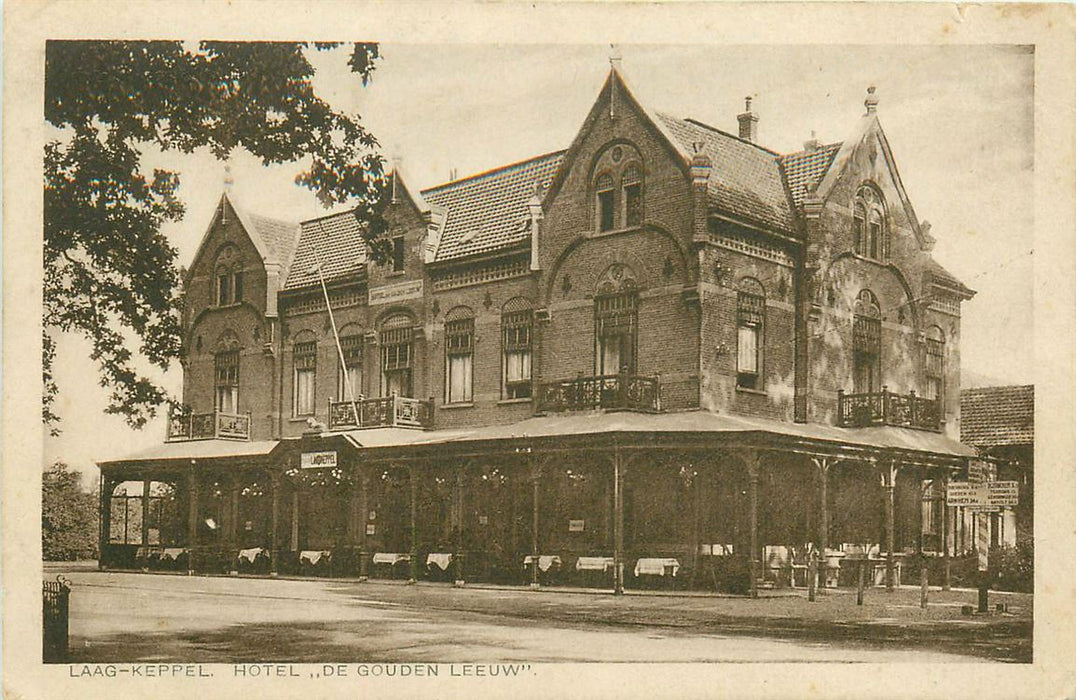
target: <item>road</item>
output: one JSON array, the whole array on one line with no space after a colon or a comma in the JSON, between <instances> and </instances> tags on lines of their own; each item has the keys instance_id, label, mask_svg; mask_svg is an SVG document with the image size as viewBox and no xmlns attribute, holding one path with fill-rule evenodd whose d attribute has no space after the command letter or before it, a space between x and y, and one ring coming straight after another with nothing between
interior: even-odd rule
<instances>
[{"instance_id":1,"label":"road","mask_svg":"<svg viewBox=\"0 0 1076 700\"><path fill-rule=\"evenodd\" d=\"M281 580L73 571L70 628L72 662L180 661L218 663L263 661L416 662L624 662L628 661L725 662L963 662L987 660L1030 661L1030 619L997 620L953 619L953 603L940 602L929 612L889 597L884 617L834 596L820 607L795 596L752 601L744 599L605 595L481 589L320 580Z\"/></svg>"}]
</instances>

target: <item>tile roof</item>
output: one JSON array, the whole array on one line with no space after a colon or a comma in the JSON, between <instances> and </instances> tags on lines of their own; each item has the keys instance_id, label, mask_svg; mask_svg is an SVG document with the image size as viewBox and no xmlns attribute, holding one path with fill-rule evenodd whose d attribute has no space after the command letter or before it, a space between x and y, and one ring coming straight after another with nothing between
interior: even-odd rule
<instances>
[{"instance_id":1,"label":"tile roof","mask_svg":"<svg viewBox=\"0 0 1076 700\"><path fill-rule=\"evenodd\" d=\"M529 236L527 203L534 194L536 183L546 190L563 159L564 151L558 151L422 191L422 195L430 204L443 207L447 214L435 256L436 261L452 259L505 247L526 240Z\"/></svg>"},{"instance_id":2,"label":"tile roof","mask_svg":"<svg viewBox=\"0 0 1076 700\"><path fill-rule=\"evenodd\" d=\"M272 258L286 268L290 262L298 241L299 225L292 222L287 222L255 214L248 214L247 219L256 230L250 234L259 236L266 246Z\"/></svg>"},{"instance_id":3,"label":"tile roof","mask_svg":"<svg viewBox=\"0 0 1076 700\"><path fill-rule=\"evenodd\" d=\"M802 151L781 156L780 161L786 182L794 203L797 207L801 207L806 196L808 185L820 182L832 163L842 144L838 143L822 145L811 151Z\"/></svg>"},{"instance_id":4,"label":"tile roof","mask_svg":"<svg viewBox=\"0 0 1076 700\"><path fill-rule=\"evenodd\" d=\"M926 268L928 273L943 285L968 293L973 294L974 292L967 287L957 278L932 258L928 256Z\"/></svg>"},{"instance_id":5,"label":"tile roof","mask_svg":"<svg viewBox=\"0 0 1076 700\"><path fill-rule=\"evenodd\" d=\"M961 442L982 449L1012 445L1029 445L1034 443L1034 385L1018 385L968 389L961 392Z\"/></svg>"},{"instance_id":6,"label":"tile roof","mask_svg":"<svg viewBox=\"0 0 1076 700\"><path fill-rule=\"evenodd\" d=\"M302 222L300 239L283 289L293 289L319 283L318 273L314 268L317 262L323 266L324 277L327 281L357 273L363 269L367 260L367 248L359 223L350 210L317 219Z\"/></svg>"},{"instance_id":7,"label":"tile roof","mask_svg":"<svg viewBox=\"0 0 1076 700\"><path fill-rule=\"evenodd\" d=\"M687 159L691 158L693 142L703 142L703 151L711 158L713 169L709 182L711 206L740 218L791 233L796 231L791 204L783 182L779 164L779 155L752 143L692 120L679 119L663 113L655 113L654 117L672 137Z\"/></svg>"}]
</instances>

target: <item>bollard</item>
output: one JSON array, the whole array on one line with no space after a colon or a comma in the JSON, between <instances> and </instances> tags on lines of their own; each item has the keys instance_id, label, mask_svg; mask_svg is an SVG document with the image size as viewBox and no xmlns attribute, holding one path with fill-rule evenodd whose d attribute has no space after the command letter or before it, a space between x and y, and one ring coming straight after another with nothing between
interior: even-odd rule
<instances>
[{"instance_id":1,"label":"bollard","mask_svg":"<svg viewBox=\"0 0 1076 700\"><path fill-rule=\"evenodd\" d=\"M928 596L928 571L926 566L922 566L920 574L920 606L923 610L927 608Z\"/></svg>"},{"instance_id":2,"label":"bollard","mask_svg":"<svg viewBox=\"0 0 1076 700\"><path fill-rule=\"evenodd\" d=\"M865 568L867 564L867 560L860 560L858 568L857 593L856 605L863 606L864 597L865 579Z\"/></svg>"},{"instance_id":3,"label":"bollard","mask_svg":"<svg viewBox=\"0 0 1076 700\"><path fill-rule=\"evenodd\" d=\"M816 598L817 578L817 572L818 570L816 558L812 553L808 563L808 598L809 602L814 602Z\"/></svg>"}]
</instances>

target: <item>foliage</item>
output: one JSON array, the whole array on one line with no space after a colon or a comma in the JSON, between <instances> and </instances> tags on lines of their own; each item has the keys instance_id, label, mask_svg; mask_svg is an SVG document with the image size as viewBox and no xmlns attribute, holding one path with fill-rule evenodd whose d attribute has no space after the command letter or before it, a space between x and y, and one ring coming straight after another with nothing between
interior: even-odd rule
<instances>
[{"instance_id":1,"label":"foliage","mask_svg":"<svg viewBox=\"0 0 1076 700\"><path fill-rule=\"evenodd\" d=\"M314 71L304 52L312 47L303 43L202 42L197 48L176 41L49 41L46 48L45 117L57 136L45 146L44 257L43 421L55 431L59 420L52 408L57 389L52 372L56 335L63 332L80 333L92 341L91 358L99 365L101 385L111 390L108 412L122 415L132 427L140 427L168 397L163 389L137 371L129 344L133 333L141 356L162 370L181 353L176 251L161 232L162 224L181 220L185 208L176 195L180 180L178 172L142 169L142 150L146 147L188 153L204 149L223 160L234 148L244 148L267 165L309 159L307 168L295 181L313 191L325 206L348 203L365 226L376 257L385 255L384 223L379 214L384 197L383 160L377 152L377 141L355 117L337 111L315 94L310 80ZM354 44L348 64L367 85L379 55L377 44ZM318 43L312 48L323 51L336 45Z\"/></svg>"},{"instance_id":2,"label":"foliage","mask_svg":"<svg viewBox=\"0 0 1076 700\"><path fill-rule=\"evenodd\" d=\"M61 461L57 461L44 473L42 487L42 537L43 559L48 560L70 560L96 556L98 541L98 510L95 495L81 490L80 475Z\"/></svg>"},{"instance_id":3,"label":"foliage","mask_svg":"<svg viewBox=\"0 0 1076 700\"><path fill-rule=\"evenodd\" d=\"M1033 593L1034 581L1034 545L1032 539L1028 538L1017 542L1016 547L1000 547L991 549L990 556L990 568L995 574L994 587L1001 590Z\"/></svg>"}]
</instances>

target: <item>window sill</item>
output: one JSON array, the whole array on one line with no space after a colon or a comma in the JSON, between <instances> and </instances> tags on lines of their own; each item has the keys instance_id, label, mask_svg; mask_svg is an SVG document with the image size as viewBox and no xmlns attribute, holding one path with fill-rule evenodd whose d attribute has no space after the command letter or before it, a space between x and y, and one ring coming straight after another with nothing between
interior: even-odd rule
<instances>
[{"instance_id":1,"label":"window sill","mask_svg":"<svg viewBox=\"0 0 1076 700\"><path fill-rule=\"evenodd\" d=\"M443 404L438 407L438 410L449 410L460 409L473 408L475 404L472 402L459 402L455 403L449 403Z\"/></svg>"},{"instance_id":2,"label":"window sill","mask_svg":"<svg viewBox=\"0 0 1076 700\"><path fill-rule=\"evenodd\" d=\"M312 418L316 420L316 416L313 414L308 415L294 416L287 419L291 423L304 423Z\"/></svg>"},{"instance_id":3,"label":"window sill","mask_svg":"<svg viewBox=\"0 0 1076 700\"><path fill-rule=\"evenodd\" d=\"M736 388L736 392L739 393L754 395L768 396L768 392L764 390L750 388L738 386Z\"/></svg>"},{"instance_id":4,"label":"window sill","mask_svg":"<svg viewBox=\"0 0 1076 700\"><path fill-rule=\"evenodd\" d=\"M401 277L405 276L406 272L405 270L401 270L397 271L387 272L385 275L386 278L392 278Z\"/></svg>"},{"instance_id":5,"label":"window sill","mask_svg":"<svg viewBox=\"0 0 1076 700\"><path fill-rule=\"evenodd\" d=\"M508 405L528 403L532 402L532 397L521 397L519 398L512 398L502 399L497 402L498 405Z\"/></svg>"},{"instance_id":6,"label":"window sill","mask_svg":"<svg viewBox=\"0 0 1076 700\"><path fill-rule=\"evenodd\" d=\"M625 227L615 228L607 230L593 230L585 237L590 238L597 238L639 231L645 228L645 224L641 224Z\"/></svg>"}]
</instances>

